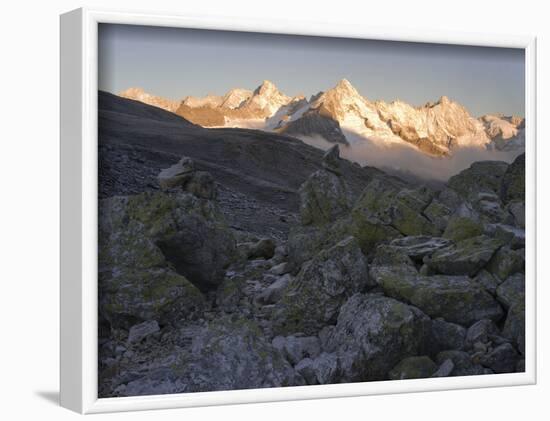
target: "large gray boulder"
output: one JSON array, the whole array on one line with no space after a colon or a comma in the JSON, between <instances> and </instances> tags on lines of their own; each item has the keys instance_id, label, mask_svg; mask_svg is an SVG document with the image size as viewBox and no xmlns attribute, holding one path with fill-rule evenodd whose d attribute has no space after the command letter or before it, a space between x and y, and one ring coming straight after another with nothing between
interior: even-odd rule
<instances>
[{"instance_id":1,"label":"large gray boulder","mask_svg":"<svg viewBox=\"0 0 550 421\"><path fill-rule=\"evenodd\" d=\"M496 291L497 298L504 306L504 307L508 309L518 304L523 304L525 301L525 277L523 273L518 273L507 278L503 283L502 282L499 286Z\"/></svg>"},{"instance_id":2,"label":"large gray boulder","mask_svg":"<svg viewBox=\"0 0 550 421\"><path fill-rule=\"evenodd\" d=\"M408 357L399 362L389 373L388 375L391 380L395 380L414 379L431 377L439 367L427 356L414 356L412 357Z\"/></svg>"},{"instance_id":3,"label":"large gray boulder","mask_svg":"<svg viewBox=\"0 0 550 421\"><path fill-rule=\"evenodd\" d=\"M465 198L476 196L479 192L495 193L499 194L501 189L501 185L504 175L508 168L508 163L500 161L479 161L473 163L469 168L462 171L458 174L450 178L447 185Z\"/></svg>"},{"instance_id":4,"label":"large gray boulder","mask_svg":"<svg viewBox=\"0 0 550 421\"><path fill-rule=\"evenodd\" d=\"M411 236L407 237L399 238L390 242L390 246L410 257L412 259L421 261L426 256L430 256L435 252L452 244L450 240L438 237L420 236Z\"/></svg>"},{"instance_id":5,"label":"large gray boulder","mask_svg":"<svg viewBox=\"0 0 550 421\"><path fill-rule=\"evenodd\" d=\"M503 330L503 336L513 341L522 355L525 355L525 302L519 301L509 308Z\"/></svg>"},{"instance_id":6,"label":"large gray boulder","mask_svg":"<svg viewBox=\"0 0 550 421\"><path fill-rule=\"evenodd\" d=\"M162 170L157 177L161 189L167 189L184 186L192 177L195 171L194 161L190 158L184 156L175 164L168 168Z\"/></svg>"},{"instance_id":7,"label":"large gray boulder","mask_svg":"<svg viewBox=\"0 0 550 421\"><path fill-rule=\"evenodd\" d=\"M521 202L525 202L525 154L523 153L516 158L508 167L502 178L501 196L505 202L517 201Z\"/></svg>"},{"instance_id":8,"label":"large gray boulder","mask_svg":"<svg viewBox=\"0 0 550 421\"><path fill-rule=\"evenodd\" d=\"M443 351L438 354L435 361L439 364L443 364L448 360L452 361L453 365L453 370L447 375L454 376L464 376L473 375L492 374L493 372L485 368L480 364L473 361L471 355L464 351L454 350L450 350L446 351Z\"/></svg>"},{"instance_id":9,"label":"large gray boulder","mask_svg":"<svg viewBox=\"0 0 550 421\"><path fill-rule=\"evenodd\" d=\"M336 326L326 336L322 342L326 352L337 355L338 365L336 372L332 379L339 382L365 381L386 379L389 371L400 361L407 357L421 354L424 350L430 326L430 319L418 309L393 299L374 294L356 294L349 299L341 309Z\"/></svg>"},{"instance_id":10,"label":"large gray boulder","mask_svg":"<svg viewBox=\"0 0 550 421\"><path fill-rule=\"evenodd\" d=\"M224 269L234 258L235 240L223 222L223 218L213 203L187 193L170 194L156 192L124 197L114 197L100 201L99 209L99 254L100 312L105 319L115 324L155 319L162 323L172 323L197 313L204 304L204 300L199 290L213 288L223 280Z\"/></svg>"},{"instance_id":11,"label":"large gray boulder","mask_svg":"<svg viewBox=\"0 0 550 421\"><path fill-rule=\"evenodd\" d=\"M441 351L448 350L461 350L464 346L466 335L466 329L458 324L448 322L441 318L436 318L431 322L430 337L430 354L436 354Z\"/></svg>"},{"instance_id":12,"label":"large gray boulder","mask_svg":"<svg viewBox=\"0 0 550 421\"><path fill-rule=\"evenodd\" d=\"M275 330L281 334L300 332L308 334L315 333L326 324L334 322L338 313L340 306L352 295L363 290L373 284L369 279L367 261L354 237L348 237L329 249L323 250L316 255L312 260L304 265L294 280L290 283L281 300L276 305L274 320Z\"/></svg>"},{"instance_id":13,"label":"large gray boulder","mask_svg":"<svg viewBox=\"0 0 550 421\"><path fill-rule=\"evenodd\" d=\"M117 389L118 396L134 396L164 393L183 393L287 386L304 384L304 380L292 367L280 352L271 345L263 336L258 326L251 321L243 318L232 319L224 318L205 325L193 332L192 345L184 348L175 347L153 356L153 360L141 365L142 369L133 375L134 379Z\"/></svg>"},{"instance_id":14,"label":"large gray boulder","mask_svg":"<svg viewBox=\"0 0 550 421\"><path fill-rule=\"evenodd\" d=\"M217 193L215 182L211 174L205 171L196 171L194 162L191 158L184 156L179 162L168 168L164 169L158 174L157 179L162 190L168 190L176 188L180 188L201 198L210 199L216 199Z\"/></svg>"},{"instance_id":15,"label":"large gray boulder","mask_svg":"<svg viewBox=\"0 0 550 421\"><path fill-rule=\"evenodd\" d=\"M502 241L482 235L466 239L436 251L426 263L434 272L449 275L464 275L473 276L488 263L496 251L502 245Z\"/></svg>"},{"instance_id":16,"label":"large gray boulder","mask_svg":"<svg viewBox=\"0 0 550 421\"><path fill-rule=\"evenodd\" d=\"M447 276L443 275L423 276L406 267L388 267L380 266L371 268L371 275L382 288L385 294L394 298L410 303L432 317L442 317L447 321L467 326L478 320L486 318L498 320L504 315L502 309L496 300L482 287L465 276Z\"/></svg>"},{"instance_id":17,"label":"large gray boulder","mask_svg":"<svg viewBox=\"0 0 550 421\"><path fill-rule=\"evenodd\" d=\"M502 247L492 257L487 266L487 270L494 275L501 281L506 280L509 276L519 272L524 272L524 264L525 266L524 258L518 253L508 247Z\"/></svg>"},{"instance_id":18,"label":"large gray boulder","mask_svg":"<svg viewBox=\"0 0 550 421\"><path fill-rule=\"evenodd\" d=\"M423 188L415 189L406 189L393 185L385 179L378 179L373 180L367 185L354 206L351 218L365 218L371 221L373 225L387 225L392 227L403 235L409 236L422 235L436 236L441 232L422 213L432 200L433 195Z\"/></svg>"},{"instance_id":19,"label":"large gray boulder","mask_svg":"<svg viewBox=\"0 0 550 421\"><path fill-rule=\"evenodd\" d=\"M300 202L300 209L301 221L303 225L320 225L330 223L350 210L350 197L348 189L343 178L333 172L325 170L318 170L309 177L301 186L299 190Z\"/></svg>"}]
</instances>

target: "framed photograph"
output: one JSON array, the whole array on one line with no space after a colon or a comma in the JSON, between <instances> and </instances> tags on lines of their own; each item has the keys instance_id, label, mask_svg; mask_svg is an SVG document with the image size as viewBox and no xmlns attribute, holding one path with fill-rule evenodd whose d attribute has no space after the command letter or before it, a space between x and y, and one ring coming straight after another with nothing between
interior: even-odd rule
<instances>
[{"instance_id":1,"label":"framed photograph","mask_svg":"<svg viewBox=\"0 0 550 421\"><path fill-rule=\"evenodd\" d=\"M283 22L80 9L61 15L61 405L85 413L533 384L536 380L535 329L535 37L419 32L308 22Z\"/></svg>"}]
</instances>

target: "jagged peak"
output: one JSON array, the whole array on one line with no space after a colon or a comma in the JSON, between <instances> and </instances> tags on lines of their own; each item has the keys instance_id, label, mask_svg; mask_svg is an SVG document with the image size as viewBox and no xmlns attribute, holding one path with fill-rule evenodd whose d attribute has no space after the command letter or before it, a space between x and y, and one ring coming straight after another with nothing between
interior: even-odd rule
<instances>
[{"instance_id":1,"label":"jagged peak","mask_svg":"<svg viewBox=\"0 0 550 421\"><path fill-rule=\"evenodd\" d=\"M334 93L339 96L346 97L362 97L359 93L351 83L347 79L343 78L331 89L327 93Z\"/></svg>"},{"instance_id":2,"label":"jagged peak","mask_svg":"<svg viewBox=\"0 0 550 421\"><path fill-rule=\"evenodd\" d=\"M274 83L268 80L264 80L256 89L253 94L258 94L263 95L261 94L266 94L279 91L278 90L278 89Z\"/></svg>"},{"instance_id":3,"label":"jagged peak","mask_svg":"<svg viewBox=\"0 0 550 421\"><path fill-rule=\"evenodd\" d=\"M145 92L145 90L143 88L139 87L131 87L122 91L117 95L121 96L130 95L144 94Z\"/></svg>"},{"instance_id":4,"label":"jagged peak","mask_svg":"<svg viewBox=\"0 0 550 421\"><path fill-rule=\"evenodd\" d=\"M453 102L447 96L443 95L444 96L441 96L437 102L439 104L443 105L447 105Z\"/></svg>"}]
</instances>

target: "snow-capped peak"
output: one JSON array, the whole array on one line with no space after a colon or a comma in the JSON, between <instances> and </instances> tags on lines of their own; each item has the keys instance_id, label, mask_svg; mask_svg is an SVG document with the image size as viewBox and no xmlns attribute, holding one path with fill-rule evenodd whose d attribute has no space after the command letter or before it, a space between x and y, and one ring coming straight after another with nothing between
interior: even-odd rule
<instances>
[{"instance_id":1,"label":"snow-capped peak","mask_svg":"<svg viewBox=\"0 0 550 421\"><path fill-rule=\"evenodd\" d=\"M137 101L160 108L164 109L168 111L175 112L179 104L175 101L158 96L153 95L146 92L143 88L139 87L131 87L117 94L121 97Z\"/></svg>"},{"instance_id":2,"label":"snow-capped peak","mask_svg":"<svg viewBox=\"0 0 550 421\"><path fill-rule=\"evenodd\" d=\"M358 92L355 88L347 79L343 78L337 84L332 90L336 91L337 92L342 95L351 97L360 96Z\"/></svg>"},{"instance_id":3,"label":"snow-capped peak","mask_svg":"<svg viewBox=\"0 0 550 421\"><path fill-rule=\"evenodd\" d=\"M264 80L260 86L258 86L254 92L255 95L271 95L274 93L279 92L278 89L274 83L268 80Z\"/></svg>"}]
</instances>

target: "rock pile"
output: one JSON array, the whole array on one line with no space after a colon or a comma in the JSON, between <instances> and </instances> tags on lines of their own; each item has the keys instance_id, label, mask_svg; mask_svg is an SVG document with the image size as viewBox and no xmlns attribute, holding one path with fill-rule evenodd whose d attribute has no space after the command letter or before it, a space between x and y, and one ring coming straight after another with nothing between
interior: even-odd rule
<instances>
[{"instance_id":1,"label":"rock pile","mask_svg":"<svg viewBox=\"0 0 550 421\"><path fill-rule=\"evenodd\" d=\"M196 171L192 160L186 157L157 176L162 191L105 199L100 202L99 260L100 304L100 397L318 384L504 373L524 370L525 334L525 310L524 159L521 155L514 163L478 162L456 176L441 190L412 186L381 173L371 179L359 196L353 196L341 171L338 145L324 155L322 168L312 174L299 190L301 218L284 242L228 228L216 202L215 183L209 174Z\"/></svg>"}]
</instances>

